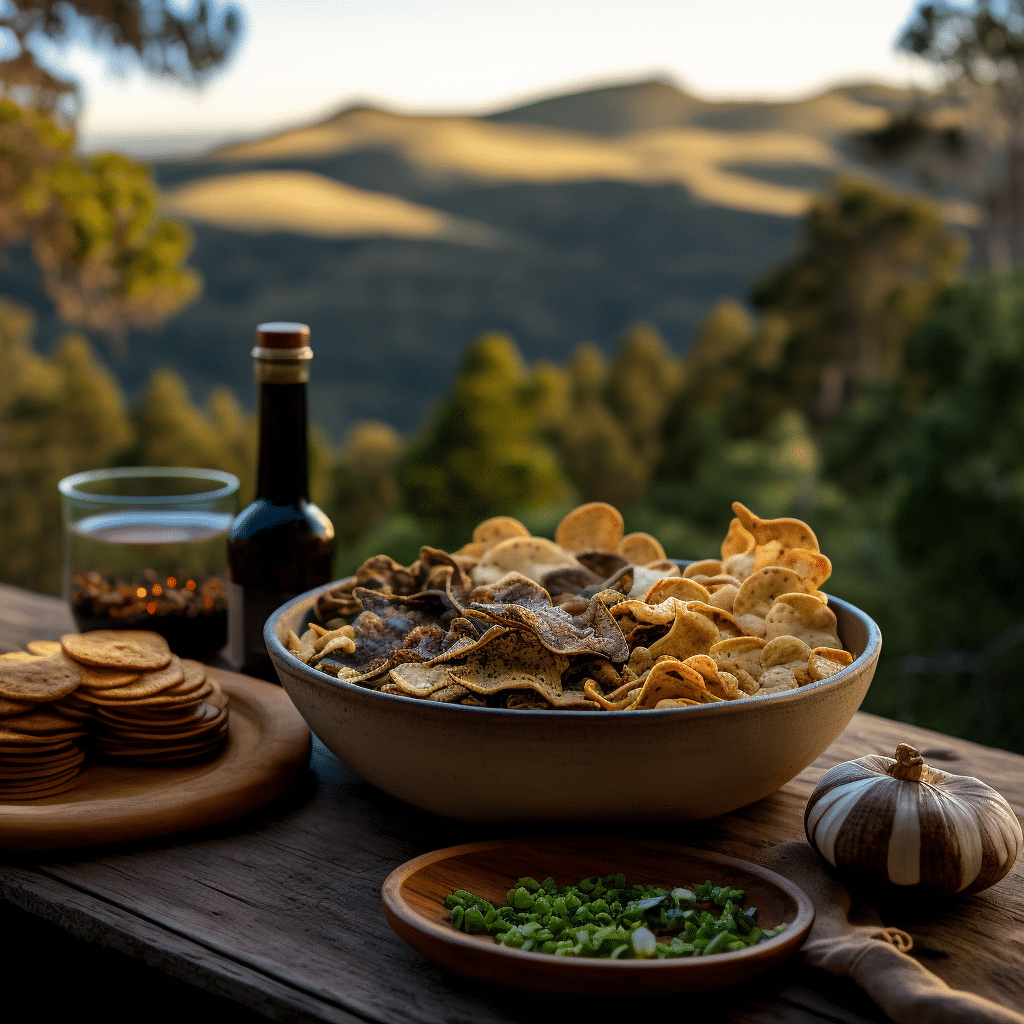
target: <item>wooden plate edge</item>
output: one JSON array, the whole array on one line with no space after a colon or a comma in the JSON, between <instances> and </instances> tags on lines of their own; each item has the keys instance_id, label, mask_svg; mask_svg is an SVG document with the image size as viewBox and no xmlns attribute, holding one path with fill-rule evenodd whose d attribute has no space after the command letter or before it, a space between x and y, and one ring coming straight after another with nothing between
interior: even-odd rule
<instances>
[{"instance_id":1,"label":"wooden plate edge","mask_svg":"<svg viewBox=\"0 0 1024 1024\"><path fill-rule=\"evenodd\" d=\"M635 840L644 846L695 857L752 874L787 893L797 904L796 916L783 933L748 951L674 960L648 961L571 960L487 944L418 915L400 896L401 885L412 875L433 863L461 855L525 843L559 842L558 838L483 841L431 851L405 862L391 872L381 887L383 913L396 934L422 956L441 967L477 979L528 990L610 994L692 992L738 983L788 958L804 943L815 917L813 902L795 882L760 864L706 850L655 840Z\"/></svg>"},{"instance_id":2,"label":"wooden plate edge","mask_svg":"<svg viewBox=\"0 0 1024 1024\"><path fill-rule=\"evenodd\" d=\"M281 686L222 669L207 668L225 690L230 700L245 701L260 712L261 742L256 749L262 755L248 763L245 773L234 772L237 782L226 790L217 787L218 768L186 782L196 790L184 804L173 799L173 787L147 793L144 806L121 810L108 806L119 801L114 797L71 804L32 805L0 804L0 849L17 850L65 849L172 834L215 824L251 812L286 792L301 769L308 763L312 740L310 731ZM69 820L60 822L60 834L53 832L55 815L46 813L56 808ZM232 797L228 810L222 806L226 796Z\"/></svg>"}]
</instances>

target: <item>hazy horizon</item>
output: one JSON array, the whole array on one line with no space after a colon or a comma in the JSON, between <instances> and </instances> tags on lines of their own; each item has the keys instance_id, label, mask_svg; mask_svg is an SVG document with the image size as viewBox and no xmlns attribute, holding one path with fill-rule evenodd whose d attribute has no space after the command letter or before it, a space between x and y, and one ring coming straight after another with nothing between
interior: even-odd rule
<instances>
[{"instance_id":1,"label":"hazy horizon","mask_svg":"<svg viewBox=\"0 0 1024 1024\"><path fill-rule=\"evenodd\" d=\"M139 160L169 160L195 158L225 145L253 140L312 125L348 109L363 107L375 108L409 116L450 116L485 117L561 97L657 81L663 82L708 103L767 105L797 103L839 89L872 86L899 88L906 87L880 78L855 78L831 83L791 97L709 97L664 74L597 83L589 83L555 92L544 92L479 111L423 110L403 110L397 105L368 98L354 97L329 110L272 124L242 128L213 128L204 131L182 130L80 132L80 148L87 153L115 150Z\"/></svg>"}]
</instances>

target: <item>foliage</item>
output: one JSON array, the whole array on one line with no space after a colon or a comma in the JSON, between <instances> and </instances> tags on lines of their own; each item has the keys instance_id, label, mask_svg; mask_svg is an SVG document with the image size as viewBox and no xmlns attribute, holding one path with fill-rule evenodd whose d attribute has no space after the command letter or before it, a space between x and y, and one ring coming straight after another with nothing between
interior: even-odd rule
<instances>
[{"instance_id":1,"label":"foliage","mask_svg":"<svg viewBox=\"0 0 1024 1024\"><path fill-rule=\"evenodd\" d=\"M895 510L894 534L901 557L915 566L922 599L928 603L929 640L971 649L1024 616L1024 593L1018 585L1018 568L1024 555L1024 295L1024 276L996 276L979 278L945 294L915 339L908 356L917 375L913 382L917 406L906 435L905 490ZM964 618L963 609L940 597L940 581L956 579L960 599L984 624L979 636L978 623ZM967 566L985 566L984 578L962 571Z\"/></svg>"},{"instance_id":2,"label":"foliage","mask_svg":"<svg viewBox=\"0 0 1024 1024\"><path fill-rule=\"evenodd\" d=\"M73 334L65 337L48 360L36 354L31 347L32 321L25 311L0 300L0 474L0 558L5 580L35 590L57 592L60 582L61 523L57 481L69 473L105 466L132 433L122 393L109 371L98 362L85 338Z\"/></svg>"},{"instance_id":3,"label":"foliage","mask_svg":"<svg viewBox=\"0 0 1024 1024\"><path fill-rule=\"evenodd\" d=\"M606 499L622 507L628 528L655 533L675 557L715 556L737 498L764 516L796 515L810 522L834 564L828 592L852 601L877 619L886 638L883 659L865 708L947 731L1024 750L1024 691L1006 686L1024 632L1024 593L1015 580L1024 545L1024 277L986 274L955 285L962 245L922 203L842 182L810 211L799 250L758 287L756 313L731 300L712 307L686 357L675 357L651 326L628 331L611 360L592 345L580 345L566 365L525 363L514 341L499 333L481 334L467 348L447 394L411 443L383 423L358 423L336 453L318 430L310 432L311 490L337 526L341 574L381 550L409 564L423 544L460 545L478 521L492 514L517 513L532 531L549 536L562 514L578 500ZM12 528L0 536L0 564L7 579L39 590L56 588L59 526L56 480L65 473L114 461L219 467L237 473L250 494L255 460L254 424L228 390L216 391L198 408L178 375L155 373L130 417L120 391L83 339L71 336L47 359L31 351L31 320L10 305L0 305L0 514ZM983 669L972 674L908 672L909 658L951 651L980 656ZM840 399L824 416L822 394L831 372L841 376Z\"/></svg>"},{"instance_id":4,"label":"foliage","mask_svg":"<svg viewBox=\"0 0 1024 1024\"><path fill-rule=\"evenodd\" d=\"M568 411L558 435L558 446L566 473L583 500L603 500L619 506L626 506L640 499L644 493L645 468L635 456L627 435L606 402L610 370L604 356L594 344L583 344L577 348L566 369L569 386Z\"/></svg>"},{"instance_id":5,"label":"foliage","mask_svg":"<svg viewBox=\"0 0 1024 1024\"><path fill-rule=\"evenodd\" d=\"M393 427L383 423L363 422L352 426L343 450L331 470L329 493L325 508L333 522L339 547L351 546L397 512L401 503L401 491L396 472L397 463L402 453L403 441Z\"/></svg>"},{"instance_id":6,"label":"foliage","mask_svg":"<svg viewBox=\"0 0 1024 1024\"><path fill-rule=\"evenodd\" d=\"M46 115L0 99L0 244L11 245L28 239L47 292L63 321L101 332L121 343L131 327L154 327L199 295L199 276L182 265L191 247L191 236L181 225L157 216L157 198L147 168L115 154L84 158L73 154L73 138Z\"/></svg>"},{"instance_id":7,"label":"foliage","mask_svg":"<svg viewBox=\"0 0 1024 1024\"><path fill-rule=\"evenodd\" d=\"M1024 747L1024 700L1001 684L1019 654L1024 632L1024 593L1019 586L1018 569L1024 551L1024 276L992 274L977 276L944 292L907 344L904 376L862 398L836 426L826 445L826 473L856 498L863 521L887 541L887 556L896 562L898 572L890 572L886 600L873 599L887 641L888 661L873 692L894 694L884 709L942 730L968 733L987 742ZM961 652L980 658L976 675L928 672L919 677L895 672L904 656L926 654L941 660L943 652Z\"/></svg>"},{"instance_id":8,"label":"foliage","mask_svg":"<svg viewBox=\"0 0 1024 1024\"><path fill-rule=\"evenodd\" d=\"M162 369L155 372L148 383L132 416L134 443L119 453L118 462L127 465L202 467L232 472L240 478L241 501L254 494L254 470L256 462L256 439L253 418L244 413L232 394L224 389L212 393L204 411L194 405L183 380L171 370Z\"/></svg>"},{"instance_id":9,"label":"foliage","mask_svg":"<svg viewBox=\"0 0 1024 1024\"><path fill-rule=\"evenodd\" d=\"M945 77L950 95L960 109L962 124L954 126L955 135L949 135L950 126L926 126L932 130L901 140L908 145L930 143L932 135L946 133L947 150L959 179L969 178L981 203L986 229L986 249L991 266L1002 267L1018 264L1024 257L1024 0L969 0L965 3L943 1L920 3L897 42L899 47L934 64Z\"/></svg>"},{"instance_id":10,"label":"foliage","mask_svg":"<svg viewBox=\"0 0 1024 1024\"><path fill-rule=\"evenodd\" d=\"M731 502L740 500L766 517L791 514L814 520L820 496L818 447L805 418L796 410L785 410L777 415L762 438L731 439L724 435L721 417L710 411L690 418L691 442L694 454L691 473L684 477L663 475L654 483L647 503L655 509L685 520L702 531L704 555L689 548L684 557L715 557L732 517Z\"/></svg>"},{"instance_id":11,"label":"foliage","mask_svg":"<svg viewBox=\"0 0 1024 1024\"><path fill-rule=\"evenodd\" d=\"M122 64L134 62L152 74L197 84L228 56L239 31L235 10L198 2L186 8L166 0L7 0L0 12L10 55L0 62L0 245L29 241L46 292L62 321L105 334L121 348L130 328L153 328L196 298L201 288L198 274L182 266L191 246L191 235L180 225L157 216L157 195L147 168L115 154L84 158L75 153L75 122L78 112L77 85L57 72L52 61L73 41L87 39Z\"/></svg>"},{"instance_id":12,"label":"foliage","mask_svg":"<svg viewBox=\"0 0 1024 1024\"><path fill-rule=\"evenodd\" d=\"M241 23L234 7L219 7L204 0L186 5L168 0L5 0L0 20L11 53L0 64L0 85L7 97L22 105L72 118L77 112L77 84L62 75L53 62L54 55L73 41L87 39L96 49L108 51L119 69L133 62L155 77L170 77L187 84L198 84L227 58L238 38Z\"/></svg>"},{"instance_id":13,"label":"foliage","mask_svg":"<svg viewBox=\"0 0 1024 1024\"><path fill-rule=\"evenodd\" d=\"M115 153L86 159L64 160L52 170L50 207L30 231L34 255L43 273L45 285L62 319L109 335L122 343L130 328L153 328L197 297L202 287L197 272L182 266L191 248L191 234L177 222L157 217L157 198L147 169Z\"/></svg>"},{"instance_id":14,"label":"foliage","mask_svg":"<svg viewBox=\"0 0 1024 1024\"><path fill-rule=\"evenodd\" d=\"M782 317L789 332L772 385L786 405L806 411L817 425L831 424L847 404L874 383L900 374L904 341L939 292L959 275L965 252L964 243L944 226L933 204L926 201L902 197L861 181L839 180L829 193L814 203L807 219L797 257L763 279L753 290L754 305Z\"/></svg>"},{"instance_id":15,"label":"foliage","mask_svg":"<svg viewBox=\"0 0 1024 1024\"><path fill-rule=\"evenodd\" d=\"M494 333L480 335L466 350L450 395L443 401L420 438L407 451L398 468L407 510L457 537L485 517L545 503L565 491L566 485L552 448L542 437L541 394L514 343L506 335Z\"/></svg>"},{"instance_id":16,"label":"foliage","mask_svg":"<svg viewBox=\"0 0 1024 1024\"><path fill-rule=\"evenodd\" d=\"M606 389L608 406L622 427L635 459L642 468L644 491L662 455L662 437L664 421L681 383L682 363L668 348L656 328L648 324L639 324L626 333L611 366Z\"/></svg>"},{"instance_id":17,"label":"foliage","mask_svg":"<svg viewBox=\"0 0 1024 1024\"><path fill-rule=\"evenodd\" d=\"M694 342L683 361L681 386L665 417L663 454L658 470L659 477L685 479L694 476L707 452L703 439L711 423L723 439L758 435L782 406L770 385L769 372L776 366L782 327L776 322L766 318L762 324L756 324L746 309L734 300L722 300L711 309L699 326Z\"/></svg>"}]
</instances>

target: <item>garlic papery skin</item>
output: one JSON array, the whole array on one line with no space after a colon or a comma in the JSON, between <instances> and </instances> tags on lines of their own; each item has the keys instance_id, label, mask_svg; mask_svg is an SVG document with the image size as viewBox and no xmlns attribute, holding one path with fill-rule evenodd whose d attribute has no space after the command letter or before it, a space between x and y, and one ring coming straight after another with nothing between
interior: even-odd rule
<instances>
[{"instance_id":1,"label":"garlic papery skin","mask_svg":"<svg viewBox=\"0 0 1024 1024\"><path fill-rule=\"evenodd\" d=\"M809 843L834 867L863 873L902 886L915 886L945 894L977 892L1004 878L1024 845L1020 822L1004 798L977 778L953 775L927 766L914 748L900 743L896 759L871 755L835 766L820 779L805 808L805 830Z\"/></svg>"}]
</instances>

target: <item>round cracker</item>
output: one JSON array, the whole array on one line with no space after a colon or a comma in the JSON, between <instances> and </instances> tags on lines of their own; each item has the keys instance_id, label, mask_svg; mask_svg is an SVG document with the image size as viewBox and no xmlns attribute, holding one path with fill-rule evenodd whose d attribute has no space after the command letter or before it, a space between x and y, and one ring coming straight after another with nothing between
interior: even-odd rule
<instances>
[{"instance_id":1,"label":"round cracker","mask_svg":"<svg viewBox=\"0 0 1024 1024\"><path fill-rule=\"evenodd\" d=\"M82 771L84 758L80 759L68 758L62 761L47 765L30 765L4 766L0 767L0 783L17 783L22 784L30 782L43 783L70 770Z\"/></svg>"},{"instance_id":2,"label":"round cracker","mask_svg":"<svg viewBox=\"0 0 1024 1024\"><path fill-rule=\"evenodd\" d=\"M37 774L41 776L51 775L76 765L80 765L85 757L84 752L79 750L71 753L62 754L60 757L41 762L37 762L26 759L18 761L6 761L0 762L0 770L6 773L22 773Z\"/></svg>"},{"instance_id":3,"label":"round cracker","mask_svg":"<svg viewBox=\"0 0 1024 1024\"><path fill-rule=\"evenodd\" d=\"M193 762L199 762L208 761L221 754L223 749L223 741L218 741L218 743L206 750L180 752L151 755L136 755L130 758L136 764L155 767L187 764Z\"/></svg>"},{"instance_id":4,"label":"round cracker","mask_svg":"<svg viewBox=\"0 0 1024 1024\"><path fill-rule=\"evenodd\" d=\"M738 585L732 583L728 583L713 588L708 587L711 597L708 603L731 613L734 613L734 602L739 589Z\"/></svg>"},{"instance_id":5,"label":"round cracker","mask_svg":"<svg viewBox=\"0 0 1024 1024\"><path fill-rule=\"evenodd\" d=\"M653 583L643 598L644 603L656 605L665 601L670 598L676 598L684 602L697 600L706 603L710 602L710 594L706 588L690 579L680 576L662 578Z\"/></svg>"},{"instance_id":6,"label":"round cracker","mask_svg":"<svg viewBox=\"0 0 1024 1024\"><path fill-rule=\"evenodd\" d=\"M158 757L165 759L162 755L181 756L196 756L213 750L223 743L225 734L197 743L171 743L160 745L138 744L120 744L112 742L101 743L100 748L105 756L114 757L154 759Z\"/></svg>"},{"instance_id":7,"label":"round cracker","mask_svg":"<svg viewBox=\"0 0 1024 1024\"><path fill-rule=\"evenodd\" d=\"M793 570L806 581L810 590L816 590L831 576L832 566L830 560L822 553L798 548L783 548L778 541L759 547L755 550L755 570L770 565L779 566Z\"/></svg>"},{"instance_id":8,"label":"round cracker","mask_svg":"<svg viewBox=\"0 0 1024 1024\"><path fill-rule=\"evenodd\" d=\"M171 706L184 708L200 704L214 692L213 687L208 679L200 688L193 692L182 695L169 691L163 691L152 696L136 698L129 702L124 700L110 699L103 695L89 695L88 699L92 704L102 707L124 707L128 706L137 707L152 707Z\"/></svg>"},{"instance_id":9,"label":"round cracker","mask_svg":"<svg viewBox=\"0 0 1024 1024\"><path fill-rule=\"evenodd\" d=\"M76 765L42 779L27 778L23 779L3 780L0 784L0 791L7 793L15 793L30 790L35 790L43 787L53 786L64 782L81 774Z\"/></svg>"},{"instance_id":10,"label":"round cracker","mask_svg":"<svg viewBox=\"0 0 1024 1024\"><path fill-rule=\"evenodd\" d=\"M802 640L795 636L784 634L775 637L766 643L760 654L761 663L764 670L781 665L786 665L792 662L800 662L805 667L812 654L811 648Z\"/></svg>"},{"instance_id":11,"label":"round cracker","mask_svg":"<svg viewBox=\"0 0 1024 1024\"><path fill-rule=\"evenodd\" d=\"M198 724L209 720L219 714L219 710L205 701L197 705L180 709L170 706L151 708L139 708L134 705L128 705L124 709L105 707L96 707L101 720L126 725L137 724L141 726L188 725L194 723Z\"/></svg>"},{"instance_id":12,"label":"round cracker","mask_svg":"<svg viewBox=\"0 0 1024 1024\"><path fill-rule=\"evenodd\" d=\"M181 663L184 675L182 686L199 686L206 680L207 676L206 666L201 662L192 659L182 658Z\"/></svg>"},{"instance_id":13,"label":"round cracker","mask_svg":"<svg viewBox=\"0 0 1024 1024\"><path fill-rule=\"evenodd\" d=\"M81 665L82 685L90 689L99 690L117 688L129 685L139 679L141 672L137 670L117 669L104 669L89 665Z\"/></svg>"},{"instance_id":14,"label":"round cracker","mask_svg":"<svg viewBox=\"0 0 1024 1024\"><path fill-rule=\"evenodd\" d=\"M0 697L0 716L16 715L29 710L37 706L36 702L12 700L4 697Z\"/></svg>"},{"instance_id":15,"label":"round cracker","mask_svg":"<svg viewBox=\"0 0 1024 1024\"><path fill-rule=\"evenodd\" d=\"M85 664L100 667L149 671L163 668L171 661L171 653L165 639L155 632L138 630L96 630L78 634L66 634L61 637L61 645L67 655Z\"/></svg>"},{"instance_id":16,"label":"round cracker","mask_svg":"<svg viewBox=\"0 0 1024 1024\"><path fill-rule=\"evenodd\" d=\"M0 728L19 733L44 735L53 737L68 733L81 734L80 723L56 712L48 706L37 706L32 710L18 715L6 717L0 721Z\"/></svg>"},{"instance_id":17,"label":"round cracker","mask_svg":"<svg viewBox=\"0 0 1024 1024\"><path fill-rule=\"evenodd\" d=\"M497 516L485 520L477 525L472 534L472 543L484 546L476 555L482 554L488 549L501 541L516 537L530 537L530 531L518 520L509 516Z\"/></svg>"},{"instance_id":18,"label":"round cracker","mask_svg":"<svg viewBox=\"0 0 1024 1024\"><path fill-rule=\"evenodd\" d=\"M61 653L62 649L61 645L59 641L49 640L31 640L26 645L26 650L31 654L39 656L46 656Z\"/></svg>"},{"instance_id":19,"label":"round cracker","mask_svg":"<svg viewBox=\"0 0 1024 1024\"><path fill-rule=\"evenodd\" d=\"M683 569L682 574L684 578L692 578L696 576L716 576L722 573L722 564L720 560L714 559L707 559L691 563Z\"/></svg>"},{"instance_id":20,"label":"round cracker","mask_svg":"<svg viewBox=\"0 0 1024 1024\"><path fill-rule=\"evenodd\" d=\"M817 647L812 650L811 656L808 661L808 671L811 679L815 681L829 677L848 667L852 662L853 658L851 653L844 650L822 647Z\"/></svg>"},{"instance_id":21,"label":"round cracker","mask_svg":"<svg viewBox=\"0 0 1024 1024\"><path fill-rule=\"evenodd\" d=\"M81 748L70 739L61 738L59 741L45 744L28 744L12 745L5 747L0 746L0 763L21 763L28 760L40 761L57 759L77 751Z\"/></svg>"},{"instance_id":22,"label":"round cracker","mask_svg":"<svg viewBox=\"0 0 1024 1024\"><path fill-rule=\"evenodd\" d=\"M189 741L198 742L221 735L226 731L227 715L225 711L221 719L204 723L197 727L180 730L146 730L122 727L111 728L104 736L104 740L134 741L139 746L138 740L148 744L168 744Z\"/></svg>"},{"instance_id":23,"label":"round cracker","mask_svg":"<svg viewBox=\"0 0 1024 1024\"><path fill-rule=\"evenodd\" d=\"M158 726L145 724L118 722L106 722L100 734L106 737L123 736L131 735L139 739L151 740L172 739L176 740L199 736L216 731L227 721L227 711L221 711L216 717L195 723L169 724Z\"/></svg>"},{"instance_id":24,"label":"round cracker","mask_svg":"<svg viewBox=\"0 0 1024 1024\"><path fill-rule=\"evenodd\" d=\"M212 687L212 693L207 699L207 703L218 709L226 708L228 704L228 696L216 680L210 679L209 681Z\"/></svg>"},{"instance_id":25,"label":"round cracker","mask_svg":"<svg viewBox=\"0 0 1024 1024\"><path fill-rule=\"evenodd\" d=\"M82 772L75 772L66 781L49 785L36 790L22 791L15 793L5 793L0 790L0 802L10 802L37 799L43 799L61 794L74 788L80 784L82 776Z\"/></svg>"},{"instance_id":26,"label":"round cracker","mask_svg":"<svg viewBox=\"0 0 1024 1024\"><path fill-rule=\"evenodd\" d=\"M218 709L204 702L196 708L201 714L183 718L176 714L170 718L117 715L104 716L101 721L101 731L106 734L112 731L129 729L155 735L170 732L195 732L215 726L227 717L227 709Z\"/></svg>"},{"instance_id":27,"label":"round cracker","mask_svg":"<svg viewBox=\"0 0 1024 1024\"><path fill-rule=\"evenodd\" d=\"M41 765L33 763L20 764L14 765L0 764L0 779L12 779L32 777L41 777L63 771L79 764L84 760L85 756L84 752L80 751L78 753L51 763Z\"/></svg>"},{"instance_id":28,"label":"round cracker","mask_svg":"<svg viewBox=\"0 0 1024 1024\"><path fill-rule=\"evenodd\" d=\"M30 701L34 703L45 703L70 694L79 686L81 675L79 665L62 653L42 657L30 656L31 660L0 660L0 696L12 700Z\"/></svg>"},{"instance_id":29,"label":"round cracker","mask_svg":"<svg viewBox=\"0 0 1024 1024\"><path fill-rule=\"evenodd\" d=\"M620 542L618 552L633 565L646 565L666 558L666 553L660 542L650 534L643 532L635 532L624 536Z\"/></svg>"},{"instance_id":30,"label":"round cracker","mask_svg":"<svg viewBox=\"0 0 1024 1024\"><path fill-rule=\"evenodd\" d=\"M552 541L539 537L512 537L494 545L470 572L473 583L478 586L495 583L511 572L516 572L538 583L542 577L555 568L579 566L576 559Z\"/></svg>"},{"instance_id":31,"label":"round cracker","mask_svg":"<svg viewBox=\"0 0 1024 1024\"><path fill-rule=\"evenodd\" d=\"M14 747L19 748L29 746L45 749L59 744L75 736L85 734L84 730L79 729L75 730L71 729L64 733L55 735L25 733L19 732L0 726L0 750Z\"/></svg>"},{"instance_id":32,"label":"round cracker","mask_svg":"<svg viewBox=\"0 0 1024 1024\"><path fill-rule=\"evenodd\" d=\"M735 597L733 605L733 614L737 619L745 615L755 615L762 618L766 617L776 599L783 594L806 592L807 586L803 578L791 569L775 566L768 566L754 572L744 580Z\"/></svg>"},{"instance_id":33,"label":"round cracker","mask_svg":"<svg viewBox=\"0 0 1024 1024\"><path fill-rule=\"evenodd\" d=\"M181 661L183 675L181 680L173 685L149 695L170 698L167 703L185 703L186 699L194 697L200 691L207 694L211 693L205 673L205 667L198 663L193 662L190 667L185 664L186 659ZM143 695L132 699L123 699L120 690L116 691L97 692L91 696L107 700L115 700L126 707L134 707L147 698ZM143 676L139 681L141 685L147 677ZM202 672L195 670L197 665L201 668Z\"/></svg>"},{"instance_id":34,"label":"round cracker","mask_svg":"<svg viewBox=\"0 0 1024 1024\"><path fill-rule=\"evenodd\" d=\"M184 671L178 656L172 655L170 661L164 668L141 674L137 680L125 686L105 689L98 692L105 700L132 701L141 697L149 697L178 686L184 679ZM90 687L83 687L87 692Z\"/></svg>"},{"instance_id":35,"label":"round cracker","mask_svg":"<svg viewBox=\"0 0 1024 1024\"><path fill-rule=\"evenodd\" d=\"M817 647L842 650L842 645L837 634L837 620L834 612L812 595L797 592L781 595L766 617L766 639L770 641L783 635L796 637L805 642L812 650Z\"/></svg>"},{"instance_id":36,"label":"round cracker","mask_svg":"<svg viewBox=\"0 0 1024 1024\"><path fill-rule=\"evenodd\" d=\"M561 521L555 531L555 542L568 552L593 551L617 552L623 537L624 526L622 516L615 507L605 502L590 502L579 506L568 513Z\"/></svg>"}]
</instances>

